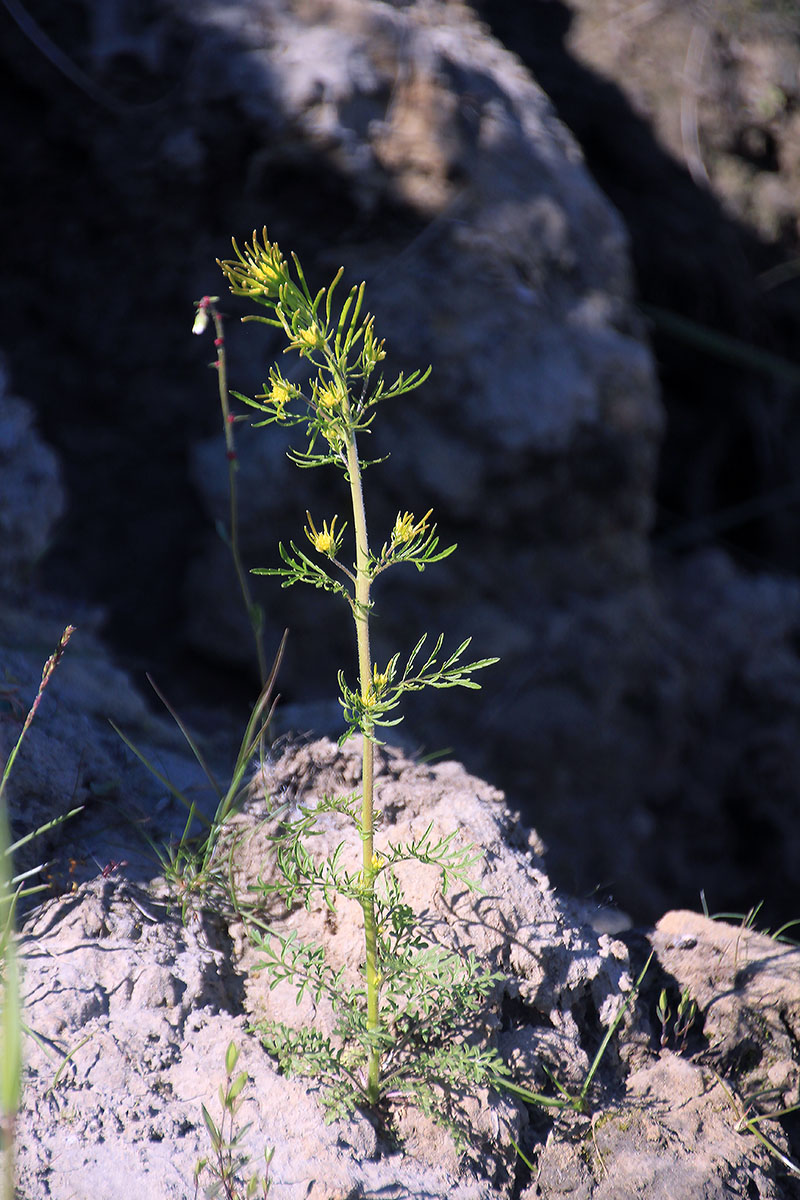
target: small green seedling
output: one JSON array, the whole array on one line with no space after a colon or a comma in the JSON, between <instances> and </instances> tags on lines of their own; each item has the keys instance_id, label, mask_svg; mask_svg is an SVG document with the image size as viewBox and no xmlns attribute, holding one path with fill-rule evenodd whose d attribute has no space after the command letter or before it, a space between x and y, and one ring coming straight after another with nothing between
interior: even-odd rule
<instances>
[{"instance_id":1,"label":"small green seedling","mask_svg":"<svg viewBox=\"0 0 800 1200\"><path fill-rule=\"evenodd\" d=\"M689 988L685 987L681 992L674 1021L670 1030L671 1011L666 989L662 989L657 1003L656 1014L661 1027L660 1044L662 1049L666 1049L671 1040L677 1053L682 1055L686 1050L688 1036L697 1019L698 1013L697 1002L692 998Z\"/></svg>"},{"instance_id":2,"label":"small green seedling","mask_svg":"<svg viewBox=\"0 0 800 1200\"><path fill-rule=\"evenodd\" d=\"M700 895L703 914L709 919L717 921L735 922L739 924L743 932L758 932L773 939L774 941L794 946L800 944L796 938L788 936L788 930L800 927L800 919L790 919L773 931L765 926L759 928L757 921L764 903L763 899L753 906L745 913L727 912L710 913L708 907L704 890L701 890Z\"/></svg>"},{"instance_id":3,"label":"small green seedling","mask_svg":"<svg viewBox=\"0 0 800 1200\"><path fill-rule=\"evenodd\" d=\"M248 1081L247 1071L236 1072L240 1052L232 1040L228 1046L225 1058L226 1082L218 1088L221 1114L218 1125L205 1105L201 1106L203 1119L211 1142L211 1155L198 1161L195 1168L195 1200L197 1199L201 1178L205 1175L210 1176L210 1181L204 1188L204 1196L210 1200L222 1195L227 1200L252 1200L256 1197L266 1198L270 1189L269 1170L275 1148L265 1148L264 1154L265 1166L264 1173L249 1173L250 1157L240 1146L251 1127L251 1122L237 1130L237 1118L242 1102L242 1093Z\"/></svg>"}]
</instances>

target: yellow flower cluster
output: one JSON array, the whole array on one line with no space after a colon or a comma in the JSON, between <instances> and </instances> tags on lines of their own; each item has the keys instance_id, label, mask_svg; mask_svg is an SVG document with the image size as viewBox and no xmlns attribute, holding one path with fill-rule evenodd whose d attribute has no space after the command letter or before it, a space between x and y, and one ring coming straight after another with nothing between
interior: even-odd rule
<instances>
[{"instance_id":1,"label":"yellow flower cluster","mask_svg":"<svg viewBox=\"0 0 800 1200\"><path fill-rule=\"evenodd\" d=\"M233 244L239 261L226 261L219 264L231 282L240 293L255 295L265 292L269 294L279 293L280 287L288 278L286 264L277 244L268 241L266 228L262 233L263 245L259 245L257 233L253 233L252 244L246 244L244 251L240 250L235 240Z\"/></svg>"},{"instance_id":2,"label":"yellow flower cluster","mask_svg":"<svg viewBox=\"0 0 800 1200\"><path fill-rule=\"evenodd\" d=\"M276 266L274 261L266 261L262 258L258 260L247 254L247 263L249 280L253 285L260 284L262 288L272 291L277 290L282 280L284 272L282 260L278 257ZM270 247L271 251L276 248Z\"/></svg>"},{"instance_id":3,"label":"yellow flower cluster","mask_svg":"<svg viewBox=\"0 0 800 1200\"><path fill-rule=\"evenodd\" d=\"M334 516L329 527L328 522L324 522L321 532L316 529L311 514L307 511L306 515L308 523L304 530L307 537L317 552L333 558L338 551L343 529L336 533L335 527L338 517Z\"/></svg>"},{"instance_id":4,"label":"yellow flower cluster","mask_svg":"<svg viewBox=\"0 0 800 1200\"><path fill-rule=\"evenodd\" d=\"M282 378L273 378L272 385L267 397L268 401L275 406L275 414L279 419L284 416L286 407L293 397L295 393L295 389Z\"/></svg>"},{"instance_id":5,"label":"yellow flower cluster","mask_svg":"<svg viewBox=\"0 0 800 1200\"><path fill-rule=\"evenodd\" d=\"M384 672L379 671L376 665L373 669L373 675L372 688L373 692L376 696L381 694L384 690L389 682L389 675L388 671Z\"/></svg>"},{"instance_id":6,"label":"yellow flower cluster","mask_svg":"<svg viewBox=\"0 0 800 1200\"><path fill-rule=\"evenodd\" d=\"M376 340L374 336L373 319L370 317L364 331L364 340L362 354L362 359L367 370L371 372L381 360L385 359L386 353L384 346L384 340Z\"/></svg>"},{"instance_id":7,"label":"yellow flower cluster","mask_svg":"<svg viewBox=\"0 0 800 1200\"><path fill-rule=\"evenodd\" d=\"M304 329L300 329L295 335L291 343L302 355L319 348L325 344L325 340L322 332L315 323Z\"/></svg>"},{"instance_id":8,"label":"yellow flower cluster","mask_svg":"<svg viewBox=\"0 0 800 1200\"><path fill-rule=\"evenodd\" d=\"M428 521L434 510L430 509L421 520L415 521L414 513L406 512L397 516L392 535L392 545L406 544L425 533L428 527Z\"/></svg>"},{"instance_id":9,"label":"yellow flower cluster","mask_svg":"<svg viewBox=\"0 0 800 1200\"><path fill-rule=\"evenodd\" d=\"M335 384L326 384L316 389L316 399L319 405L330 412L338 408L341 402L341 395Z\"/></svg>"},{"instance_id":10,"label":"yellow flower cluster","mask_svg":"<svg viewBox=\"0 0 800 1200\"><path fill-rule=\"evenodd\" d=\"M378 853L373 853L371 864L371 869L369 873L371 878L367 881L367 873L363 870L359 871L357 877L357 881L359 889L364 889L369 886L374 878L386 865L386 861L385 857ZM384 931L380 927L376 930L379 934Z\"/></svg>"},{"instance_id":11,"label":"yellow flower cluster","mask_svg":"<svg viewBox=\"0 0 800 1200\"><path fill-rule=\"evenodd\" d=\"M251 247L246 247L245 254L239 256L247 267L249 275L253 281L258 281L271 290L276 290L286 275L286 265L277 243L269 243L266 228L262 231L263 245L259 245L256 232L253 232Z\"/></svg>"}]
</instances>

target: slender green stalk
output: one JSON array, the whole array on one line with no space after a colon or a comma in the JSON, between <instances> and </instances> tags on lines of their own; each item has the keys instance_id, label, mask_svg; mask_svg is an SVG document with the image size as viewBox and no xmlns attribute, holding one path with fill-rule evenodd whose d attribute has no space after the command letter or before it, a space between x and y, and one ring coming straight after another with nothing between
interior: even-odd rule
<instances>
[{"instance_id":1,"label":"slender green stalk","mask_svg":"<svg viewBox=\"0 0 800 1200\"><path fill-rule=\"evenodd\" d=\"M50 677L60 661L65 649L74 630L74 626L67 626L64 631L57 647L53 654L49 657L43 669L41 681L36 696L26 717L20 734L6 762L0 782L0 799L4 791L14 763L26 734L35 716Z\"/></svg>"},{"instance_id":2,"label":"slender green stalk","mask_svg":"<svg viewBox=\"0 0 800 1200\"><path fill-rule=\"evenodd\" d=\"M216 305L216 297L205 296L198 304L198 313L194 331L201 334L209 317L213 324L215 335L214 342L217 352L217 357L213 365L217 372L219 396L223 422L229 478L229 528L223 535L230 549L239 587L253 632L261 686L265 684L268 675L267 662L263 641L263 617L260 607L254 603L249 585L248 576L241 558L239 531L239 510L237 476L239 467L234 435L235 418L230 410L226 352L223 319Z\"/></svg>"},{"instance_id":3,"label":"slender green stalk","mask_svg":"<svg viewBox=\"0 0 800 1200\"><path fill-rule=\"evenodd\" d=\"M375 907L374 818L374 727L368 717L363 726L362 785L363 896L361 903L364 916L365 956L365 970L367 994L367 1032L375 1037L380 1028L378 952ZM361 477L355 434L351 434L347 444L347 462L354 521L356 560L355 602L352 607L356 630L361 698L367 713L374 689L369 626L370 592L372 579L368 535ZM380 1063L380 1047L374 1040L370 1052L367 1089L370 1102L376 1104L379 1097Z\"/></svg>"}]
</instances>

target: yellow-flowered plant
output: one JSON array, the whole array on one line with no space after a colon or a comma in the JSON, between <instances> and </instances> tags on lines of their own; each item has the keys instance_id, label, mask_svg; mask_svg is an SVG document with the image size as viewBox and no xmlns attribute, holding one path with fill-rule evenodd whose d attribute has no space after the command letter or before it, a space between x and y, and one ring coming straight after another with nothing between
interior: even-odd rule
<instances>
[{"instance_id":1,"label":"yellow-flowered plant","mask_svg":"<svg viewBox=\"0 0 800 1200\"><path fill-rule=\"evenodd\" d=\"M378 574L404 561L421 571L451 554L455 546L441 548L430 509L423 517L400 511L380 552L374 554L369 541L358 440L369 432L378 403L403 397L423 383L429 370L398 375L391 385L376 371L386 354L370 315L362 315L364 284L352 288L338 307L333 304L342 269L329 286L312 295L296 255L289 263L264 231L241 249L234 241L235 259L219 263L233 293L262 305L269 314L245 316L282 329L289 347L307 361L313 376L303 388L290 381L273 365L262 392L253 398L233 394L260 414L256 427L272 424L301 427L305 443L288 454L301 467L332 465L340 469L348 486L352 521L352 559L342 561L346 526L337 515L321 523L306 512L306 549L292 542L278 546L283 565L254 572L278 577L285 588L303 582L343 597L352 615L358 655L358 681L353 687L339 674L340 698L346 728L341 742L357 731L363 735L361 794L340 799L327 797L315 810L283 823L277 847L278 883L269 886L291 904L318 888L330 905L338 895L357 899L363 913L365 986L345 998L340 979L325 964L322 949L271 933L258 941L274 983L291 977L300 989L331 996L340 1019L341 1047L306 1030L299 1033L278 1026L264 1033L268 1045L286 1067L324 1075L333 1086L334 1110L343 1111L357 1102L375 1106L390 1090L413 1091L417 1101L429 1106L431 1077L445 1088L456 1078L475 1083L503 1071L496 1054L466 1045L442 1047L430 1038L431 1015L437 1013L437 1030L445 1028L448 1010L460 1028L494 983L472 959L464 960L427 944L403 898L393 867L406 858L434 864L441 870L443 891L452 878L469 884L469 870L479 856L474 848L455 845L455 834L438 840L429 829L412 842L375 849L374 751L379 728L399 723L395 712L404 693L424 688L477 687L473 673L497 660L462 661L470 639L445 656L442 635L429 647L424 635L403 662L397 653L382 668L373 663L370 640L371 588ZM362 845L362 869L349 873L339 864L341 848L321 865L303 844L324 810L347 814ZM429 1033L417 1047L416 1066L397 1067L398 1047L413 1045L413 1030L424 1027Z\"/></svg>"}]
</instances>

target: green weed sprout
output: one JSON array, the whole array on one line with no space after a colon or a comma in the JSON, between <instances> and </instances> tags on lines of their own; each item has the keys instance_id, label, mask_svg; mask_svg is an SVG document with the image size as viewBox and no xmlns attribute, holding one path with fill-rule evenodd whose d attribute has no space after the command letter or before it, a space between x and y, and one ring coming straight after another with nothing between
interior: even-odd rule
<instances>
[{"instance_id":1,"label":"green weed sprout","mask_svg":"<svg viewBox=\"0 0 800 1200\"><path fill-rule=\"evenodd\" d=\"M672 1033L677 1053L682 1055L685 1051L689 1034L698 1016L698 1006L687 986L680 993L674 1022L672 1028ZM667 990L662 988L656 1008L656 1015L661 1027L660 1044L662 1049L666 1048L670 1039L670 1033L669 1022L672 1015L668 1001Z\"/></svg>"},{"instance_id":2,"label":"green weed sprout","mask_svg":"<svg viewBox=\"0 0 800 1200\"><path fill-rule=\"evenodd\" d=\"M374 753L380 729L398 724L402 696L425 688L478 687L473 673L498 660L463 661L470 639L445 654L442 635L431 645L423 635L405 659L395 653L383 667L374 663L370 646L371 590L376 578L391 567L408 562L421 571L451 554L456 546L441 547L430 510L420 517L402 510L377 553L369 540L361 475L369 463L360 456L358 440L369 433L379 404L405 396L426 381L430 370L415 371L388 384L377 370L385 356L384 343L376 338L372 316L363 314L364 284L353 287L338 305L333 301L344 270L340 268L330 285L312 295L296 255L288 263L277 245L269 242L266 229L241 251L234 240L235 259L219 263L233 293L261 305L270 314L245 316L282 330L292 350L308 363L310 380L304 387L290 381L273 365L262 393L253 398L231 393L262 416L253 425L300 426L305 444L288 455L301 468L338 467L348 487L352 522L352 560L344 552L347 523L338 514L321 522L306 511L304 541L278 545L282 566L254 572L278 577L285 588L301 582L343 598L353 618L358 662L358 685L350 686L343 671L339 675L340 702L346 727L339 744L358 731L364 736L360 798L327 803L350 818L362 843L362 868L353 874L339 868L336 854L319 868L304 849L300 836L311 831L302 818L289 830L278 856L287 904L306 898L312 888L320 889L329 903L334 893L357 900L363 913L365 1005L360 1041L367 1058L364 1081L355 1088L373 1108L389 1084L381 1072L382 1058L390 1060L401 1015L398 976L409 980L416 968L418 989L423 988L420 954L426 954L401 899L393 865L411 857L440 867L445 889L451 877L468 882L467 868L478 856L457 848L450 837L435 842L429 832L415 843L375 853L374 836L377 815L374 782ZM302 987L336 995L336 981L328 979L314 952L284 943L272 956L272 970L299 977ZM213 316L214 299L206 296L197 305L195 333ZM442 968L458 992L452 962ZM477 980L477 969L469 969L468 978Z\"/></svg>"},{"instance_id":3,"label":"green weed sprout","mask_svg":"<svg viewBox=\"0 0 800 1200\"><path fill-rule=\"evenodd\" d=\"M265 1200L270 1190L269 1168L275 1149L264 1147L265 1168L263 1176L258 1172L250 1172L250 1157L240 1146L251 1126L250 1122L237 1130L237 1118L242 1101L242 1093L248 1081L246 1070L235 1074L240 1052L232 1040L227 1047L225 1059L226 1079L219 1089L221 1113L220 1122L216 1122L205 1105L201 1105L203 1118L211 1142L212 1152L211 1157L199 1159L195 1169L195 1200L198 1194L201 1176L208 1174L212 1181L203 1189L207 1200L222 1196L227 1200L253 1200L257 1197Z\"/></svg>"}]
</instances>

